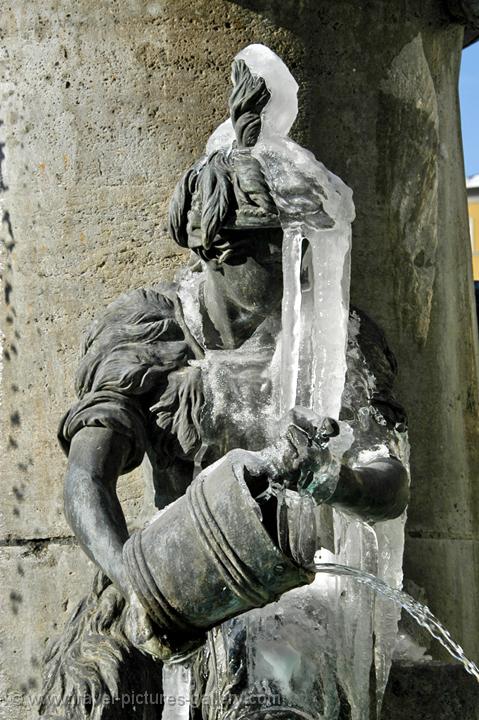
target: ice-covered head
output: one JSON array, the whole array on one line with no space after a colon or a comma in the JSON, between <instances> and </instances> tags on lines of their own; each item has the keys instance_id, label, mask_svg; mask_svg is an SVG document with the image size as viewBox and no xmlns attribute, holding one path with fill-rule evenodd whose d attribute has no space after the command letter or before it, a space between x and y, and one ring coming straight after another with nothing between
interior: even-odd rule
<instances>
[{"instance_id":1,"label":"ice-covered head","mask_svg":"<svg viewBox=\"0 0 479 720\"><path fill-rule=\"evenodd\" d=\"M181 245L188 245L206 261L214 259L222 262L233 257L231 233L241 233L243 244L247 233L264 229L268 238L280 227L279 215L261 164L253 152L262 134L269 132L277 139L280 131L286 131L296 114L281 114L274 92L284 92L282 77L289 72L280 59L264 46L256 45L242 51L247 59L237 56L232 67L233 88L229 100L230 117L229 124L223 124L214 135L205 156L190 169L178 184L170 204L169 226L172 237ZM282 72L273 70L276 66L282 68ZM272 91L268 88L267 79L271 83Z\"/></svg>"},{"instance_id":2,"label":"ice-covered head","mask_svg":"<svg viewBox=\"0 0 479 720\"><path fill-rule=\"evenodd\" d=\"M270 98L262 114L262 133L265 137L272 135L286 136L294 123L298 112L298 105L297 96L298 86L294 78L286 65L277 54L263 44L252 44L243 49L236 55L235 60L243 60L253 75L263 78L270 94Z\"/></svg>"},{"instance_id":3,"label":"ice-covered head","mask_svg":"<svg viewBox=\"0 0 479 720\"><path fill-rule=\"evenodd\" d=\"M271 50L267 46L260 44L252 44L243 49L235 56L232 66L232 74L233 90L230 102L231 117L219 125L209 138L206 148L207 154L211 154L217 150L231 147L235 139L235 132L236 120L231 100L242 90L240 67L244 64L251 74L254 82L266 89L268 95L267 100L258 112L257 117L259 124L257 136L265 138L276 136L283 137L287 136L296 118L298 110L297 92L299 87L285 63Z\"/></svg>"}]
</instances>

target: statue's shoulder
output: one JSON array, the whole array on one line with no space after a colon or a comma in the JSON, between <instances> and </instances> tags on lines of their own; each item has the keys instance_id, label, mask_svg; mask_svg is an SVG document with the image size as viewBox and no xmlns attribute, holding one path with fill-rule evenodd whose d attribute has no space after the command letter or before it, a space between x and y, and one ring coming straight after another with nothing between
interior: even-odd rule
<instances>
[{"instance_id":1,"label":"statue's shoulder","mask_svg":"<svg viewBox=\"0 0 479 720\"><path fill-rule=\"evenodd\" d=\"M369 403L389 425L401 429L405 428L407 423L405 411L395 398L394 393L394 386L398 368L395 356L388 343L385 333L375 321L366 313L355 306L351 306L349 317L348 337L347 370L346 383L350 386L344 395L353 394L352 388L362 387L369 395Z\"/></svg>"},{"instance_id":2,"label":"statue's shoulder","mask_svg":"<svg viewBox=\"0 0 479 720\"><path fill-rule=\"evenodd\" d=\"M178 316L175 285L162 284L147 288L138 288L122 294L97 315L85 333L81 346L80 359L75 379L75 388L78 399L62 419L59 432L59 439L66 453L74 435L84 426L105 427L133 438L134 451L127 469L133 468L141 462L148 440L150 421L149 407L168 386L170 376L187 365L192 352L183 332Z\"/></svg>"},{"instance_id":3,"label":"statue's shoulder","mask_svg":"<svg viewBox=\"0 0 479 720\"><path fill-rule=\"evenodd\" d=\"M163 371L179 367L188 355L189 348L177 317L176 300L176 286L172 284L162 284L150 287L133 289L122 294L98 314L84 334L81 346L80 361L75 382L75 388L78 396L107 387L121 390L130 394L143 394L147 392L155 374L154 370Z\"/></svg>"},{"instance_id":4,"label":"statue's shoulder","mask_svg":"<svg viewBox=\"0 0 479 720\"><path fill-rule=\"evenodd\" d=\"M120 295L103 308L99 309L91 323L84 333L82 345L82 353L87 352L90 346L102 336L111 335L114 327L117 332L122 325L129 326L140 325L150 321L174 319L175 313L175 306L176 286L172 284L158 284L150 287L142 287L129 290Z\"/></svg>"},{"instance_id":5,"label":"statue's shoulder","mask_svg":"<svg viewBox=\"0 0 479 720\"><path fill-rule=\"evenodd\" d=\"M378 324L366 313L355 305L350 307L348 335L349 344L356 342L379 382L392 385L398 369L396 358L389 345L385 334Z\"/></svg>"}]
</instances>

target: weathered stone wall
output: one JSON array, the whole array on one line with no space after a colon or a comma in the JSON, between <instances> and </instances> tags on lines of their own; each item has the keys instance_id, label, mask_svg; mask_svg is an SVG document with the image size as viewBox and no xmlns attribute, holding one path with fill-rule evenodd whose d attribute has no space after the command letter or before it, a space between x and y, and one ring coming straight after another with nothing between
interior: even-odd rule
<instances>
[{"instance_id":1,"label":"weathered stone wall","mask_svg":"<svg viewBox=\"0 0 479 720\"><path fill-rule=\"evenodd\" d=\"M354 232L353 299L383 324L401 364L400 395L411 416L413 495L410 515L407 568L418 584L425 585L433 606L471 653L479 656L476 639L468 628L477 627L479 587L477 545L479 503L474 483L477 476L477 391L468 278L469 250L461 152L458 132L456 83L462 33L437 0L309 1L237 0L118 0L110 2L17 0L3 3L1 20L2 76L0 116L4 315L3 424L1 553L4 675L0 699L10 720L36 717L27 704L38 688L40 662L45 640L59 630L77 598L88 589L92 568L74 543L62 515L62 476L65 464L54 438L58 421L73 396L73 378L81 332L98 309L124 290L171 277L184 256L165 234L165 214L168 198L179 174L198 156L210 132L224 117L231 57L250 42L264 42L286 60L300 85L300 113L295 136L354 188L358 217ZM142 482L138 473L122 481L122 493L131 519L141 503Z\"/></svg>"},{"instance_id":2,"label":"weathered stone wall","mask_svg":"<svg viewBox=\"0 0 479 720\"><path fill-rule=\"evenodd\" d=\"M46 639L58 632L78 598L88 590L93 568L73 542L62 513L62 479L65 463L55 439L58 421L73 397L73 380L81 334L97 310L125 290L172 277L184 255L165 233L166 204L180 174L198 157L211 130L225 117L232 56L252 41L264 41L290 60L295 37L254 13L227 2L144 2L140 0L99 3L92 0L42 2L21 0L2 5L2 46L1 141L5 156L3 164L2 222L5 309L2 325L5 335L3 386L4 447L2 465L1 588L5 630L3 636L4 681L0 695L7 716L13 720L36 717L28 705L39 688L40 661ZM141 503L142 484L140 473L123 479L122 492L131 519Z\"/></svg>"}]
</instances>

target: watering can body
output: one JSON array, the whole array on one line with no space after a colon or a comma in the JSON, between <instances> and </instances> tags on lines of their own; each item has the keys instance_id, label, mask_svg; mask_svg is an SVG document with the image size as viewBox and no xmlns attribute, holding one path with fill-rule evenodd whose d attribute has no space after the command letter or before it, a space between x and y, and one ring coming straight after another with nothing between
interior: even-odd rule
<instances>
[{"instance_id":1,"label":"watering can body","mask_svg":"<svg viewBox=\"0 0 479 720\"><path fill-rule=\"evenodd\" d=\"M172 653L181 652L193 641L201 641L206 631L230 618L273 601L289 590L312 582L314 574L298 565L274 544L261 522L261 511L252 496L244 479L244 451L235 450L200 473L183 496L167 507L144 529L133 534L124 546L124 559L131 583L141 603L157 627L159 639ZM313 511L302 520L311 539L316 537ZM310 557L304 559L304 566L313 561L314 543L310 543Z\"/></svg>"}]
</instances>

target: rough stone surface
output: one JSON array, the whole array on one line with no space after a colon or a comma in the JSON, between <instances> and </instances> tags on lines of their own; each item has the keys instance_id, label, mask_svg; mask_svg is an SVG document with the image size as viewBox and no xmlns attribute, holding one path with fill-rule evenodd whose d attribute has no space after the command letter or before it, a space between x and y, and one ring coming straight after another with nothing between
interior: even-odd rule
<instances>
[{"instance_id":1,"label":"rough stone surface","mask_svg":"<svg viewBox=\"0 0 479 720\"><path fill-rule=\"evenodd\" d=\"M398 663L393 665L381 715L382 720L458 720L479 720L479 684L463 670L462 666L445 663L435 662L433 663Z\"/></svg>"},{"instance_id":2,"label":"rough stone surface","mask_svg":"<svg viewBox=\"0 0 479 720\"><path fill-rule=\"evenodd\" d=\"M22 545L0 548L0 606L2 610L2 630L0 636L0 651L3 660L0 678L0 717L30 720L37 718L38 695L41 689L41 678L42 658L47 641L59 632L80 598L88 592L93 574L93 565L76 545L67 540L62 542L33 542Z\"/></svg>"},{"instance_id":3,"label":"rough stone surface","mask_svg":"<svg viewBox=\"0 0 479 720\"><path fill-rule=\"evenodd\" d=\"M479 541L471 539L432 538L414 537L406 537L406 555L404 571L407 578L417 578L416 582L427 589L425 601L439 619L451 628L454 622L453 636L466 645L471 645L470 636L475 640L475 630L479 613L479 595L471 587L471 574L474 573L479 563ZM441 648L433 646L432 650L436 656L441 655Z\"/></svg>"},{"instance_id":4,"label":"rough stone surface","mask_svg":"<svg viewBox=\"0 0 479 720\"><path fill-rule=\"evenodd\" d=\"M353 241L353 300L383 326L400 363L400 400L409 409L413 481L406 569L417 584L424 585L433 609L474 658L478 660L477 611L470 598L479 596L478 530L479 526L477 376L467 220L456 89L463 29L452 23L444 4L435 0L374 0L367 3L273 0L137 0L108 2L4 2L1 20L0 188L5 340L3 386L2 540L14 544L3 551L4 586L23 596L21 604L8 594L6 608L17 607L3 638L10 693L6 716L13 720L29 717L15 690L39 675L29 668L55 623L61 625L68 586L73 599L88 581L87 562L78 550L55 543L28 557L28 576L17 573L17 561L32 538L68 540L69 532L62 515L63 460L54 439L58 419L73 396L73 376L81 332L96 311L122 291L171 276L184 256L165 234L165 209L176 179L200 152L211 130L224 118L230 60L239 49L252 42L265 42L286 61L300 85L300 109L294 136L354 189L357 212ZM138 472L123 481L122 490L130 518L136 514L143 488Z\"/></svg>"}]
</instances>

